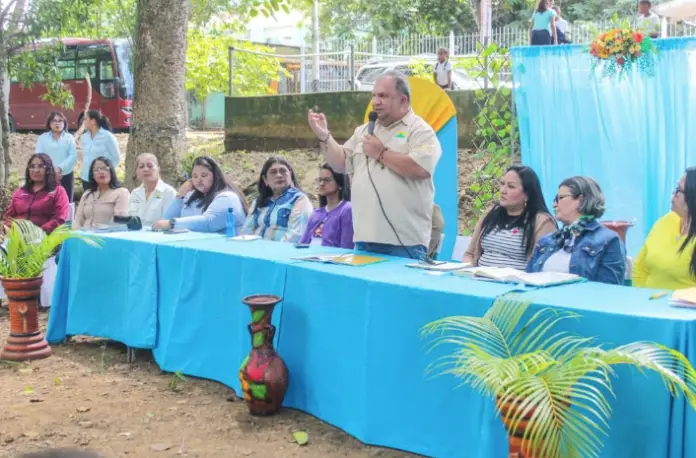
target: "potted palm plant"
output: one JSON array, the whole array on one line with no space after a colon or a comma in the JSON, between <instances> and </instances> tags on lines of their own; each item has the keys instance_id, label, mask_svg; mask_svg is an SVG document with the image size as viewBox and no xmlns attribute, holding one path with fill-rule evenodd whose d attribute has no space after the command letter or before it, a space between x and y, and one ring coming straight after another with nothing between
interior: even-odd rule
<instances>
[{"instance_id":1,"label":"potted palm plant","mask_svg":"<svg viewBox=\"0 0 696 458\"><path fill-rule=\"evenodd\" d=\"M622 364L657 373L673 395L684 394L690 405L696 409L696 372L686 357L677 351L656 343L638 342L607 350L593 343L593 339L575 336L552 330L560 322L580 315L559 309L547 308L532 312L528 310L528 304L509 296L496 301L483 317L456 316L444 318L423 326L422 334L432 339L432 348L444 345L455 345L455 351L434 361L427 370L456 376L482 395L494 400L508 433L510 458L555 458L579 456L597 457L603 445L600 438L606 431L612 410L605 396L612 393L612 366Z\"/></svg>"},{"instance_id":2,"label":"potted palm plant","mask_svg":"<svg viewBox=\"0 0 696 458\"><path fill-rule=\"evenodd\" d=\"M8 298L10 315L10 334L0 355L0 359L19 361L45 358L51 355L51 350L39 328L38 311L38 301L43 280L42 275L45 262L56 253L61 244L71 238L78 238L93 246L98 246L98 239L72 231L68 226L62 225L47 235L41 228L26 220L15 220L10 227L6 229L6 245L0 251L0 280Z\"/></svg>"}]
</instances>

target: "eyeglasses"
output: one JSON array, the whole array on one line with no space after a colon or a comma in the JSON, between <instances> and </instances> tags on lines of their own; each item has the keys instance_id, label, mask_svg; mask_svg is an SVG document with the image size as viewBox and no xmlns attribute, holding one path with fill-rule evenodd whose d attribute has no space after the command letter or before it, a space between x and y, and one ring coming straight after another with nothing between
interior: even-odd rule
<instances>
[{"instance_id":1,"label":"eyeglasses","mask_svg":"<svg viewBox=\"0 0 696 458\"><path fill-rule=\"evenodd\" d=\"M45 165L41 164L31 164L28 168L31 170L38 170L45 169L46 167Z\"/></svg>"},{"instance_id":2,"label":"eyeglasses","mask_svg":"<svg viewBox=\"0 0 696 458\"><path fill-rule=\"evenodd\" d=\"M332 177L320 177L316 179L316 183L320 185L323 184L328 184L334 181Z\"/></svg>"},{"instance_id":3,"label":"eyeglasses","mask_svg":"<svg viewBox=\"0 0 696 458\"><path fill-rule=\"evenodd\" d=\"M272 176L276 176L280 175L285 176L289 174L289 170L285 168L279 168L277 169L272 169L268 170L267 175Z\"/></svg>"},{"instance_id":4,"label":"eyeglasses","mask_svg":"<svg viewBox=\"0 0 696 458\"><path fill-rule=\"evenodd\" d=\"M61 119L55 119L51 121L52 123L57 124L63 124L64 121Z\"/></svg>"},{"instance_id":5,"label":"eyeglasses","mask_svg":"<svg viewBox=\"0 0 696 458\"><path fill-rule=\"evenodd\" d=\"M107 167L96 167L93 169L93 173L106 172L108 172L110 169Z\"/></svg>"},{"instance_id":6,"label":"eyeglasses","mask_svg":"<svg viewBox=\"0 0 696 458\"><path fill-rule=\"evenodd\" d=\"M685 192L678 184L676 188L673 192L674 195L683 194Z\"/></svg>"},{"instance_id":7,"label":"eyeglasses","mask_svg":"<svg viewBox=\"0 0 696 458\"><path fill-rule=\"evenodd\" d=\"M575 197L569 194L566 194L562 195L556 195L554 199L554 203L558 204L560 201L566 198L570 198Z\"/></svg>"}]
</instances>

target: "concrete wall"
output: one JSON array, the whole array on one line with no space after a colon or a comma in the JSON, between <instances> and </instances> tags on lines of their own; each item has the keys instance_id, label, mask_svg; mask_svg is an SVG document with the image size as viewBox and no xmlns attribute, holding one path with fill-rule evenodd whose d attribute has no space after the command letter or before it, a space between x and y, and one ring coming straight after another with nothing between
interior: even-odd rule
<instances>
[{"instance_id":1,"label":"concrete wall","mask_svg":"<svg viewBox=\"0 0 696 458\"><path fill-rule=\"evenodd\" d=\"M338 141L345 141L352 135L355 128L363 123L365 112L371 96L369 92L345 92L280 95L249 97L226 97L225 102L225 146L227 151L239 149L261 151L273 151L281 149L304 148L316 148L317 142L307 123L307 110L315 106L327 116L331 132ZM473 91L459 91L448 93L457 109L458 123L459 148L471 148L475 129L472 120L478 110Z\"/></svg>"}]
</instances>

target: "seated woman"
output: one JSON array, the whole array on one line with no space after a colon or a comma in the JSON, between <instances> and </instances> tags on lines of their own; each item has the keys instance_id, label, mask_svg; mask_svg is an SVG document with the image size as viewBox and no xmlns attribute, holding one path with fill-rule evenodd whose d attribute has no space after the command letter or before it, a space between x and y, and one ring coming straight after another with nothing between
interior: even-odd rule
<instances>
[{"instance_id":1,"label":"seated woman","mask_svg":"<svg viewBox=\"0 0 696 458\"><path fill-rule=\"evenodd\" d=\"M614 284L623 284L625 279L626 261L625 249L618 235L613 231L601 225L597 220L604 214L605 202L603 194L598 184L589 177L574 177L562 181L554 201L555 216L563 225L562 229L541 239L535 248L533 256L528 266L528 272L558 272L575 274L592 281Z\"/></svg>"},{"instance_id":2,"label":"seated woman","mask_svg":"<svg viewBox=\"0 0 696 458\"><path fill-rule=\"evenodd\" d=\"M93 161L89 170L88 179L88 188L81 197L72 226L75 229L92 229L99 225L113 224L114 216L128 216L128 210L130 195L129 191L121 185L116 175L115 169L111 161L101 155Z\"/></svg>"},{"instance_id":3,"label":"seated woman","mask_svg":"<svg viewBox=\"0 0 696 458\"><path fill-rule=\"evenodd\" d=\"M676 290L696 286L696 222L693 217L696 207L696 167L685 170L685 175L681 177L671 199L671 212L664 216L654 224L633 266L633 286L640 287Z\"/></svg>"},{"instance_id":4,"label":"seated woman","mask_svg":"<svg viewBox=\"0 0 696 458\"><path fill-rule=\"evenodd\" d=\"M29 160L25 173L25 184L13 193L11 202L4 216L4 225L10 226L12 220L17 219L29 220L36 225L42 228L46 233L50 233L66 221L69 211L69 200L65 189L57 183L55 167L51 159L47 154L39 153L32 156Z\"/></svg>"},{"instance_id":5,"label":"seated woman","mask_svg":"<svg viewBox=\"0 0 696 458\"><path fill-rule=\"evenodd\" d=\"M155 155L148 153L142 153L136 159L136 175L138 179L142 184L131 192L129 210L130 216L136 216L141 219L143 226L149 227L157 221L162 219L165 212L176 197L176 190L171 186L163 182L160 178L160 170L158 161Z\"/></svg>"},{"instance_id":6,"label":"seated woman","mask_svg":"<svg viewBox=\"0 0 696 458\"><path fill-rule=\"evenodd\" d=\"M243 233L259 235L267 240L297 243L305 232L313 207L308 197L302 192L297 183L294 172L288 161L280 157L272 157L267 160L262 168L258 184L259 195L252 205L243 229Z\"/></svg>"},{"instance_id":7,"label":"seated woman","mask_svg":"<svg viewBox=\"0 0 696 458\"><path fill-rule=\"evenodd\" d=\"M524 166L511 166L505 174L500 189L500 201L478 222L471 239L469 246L465 252L463 260L476 266L499 267L509 267L525 271L535 245L543 236L556 231L556 224L545 203L539 180L536 174L531 168Z\"/></svg>"},{"instance_id":8,"label":"seated woman","mask_svg":"<svg viewBox=\"0 0 696 458\"><path fill-rule=\"evenodd\" d=\"M319 208L315 209L310 218L305 232L299 243L308 244L315 238L321 239L321 246L341 247L350 249L354 248L353 235L352 210L350 199L350 189L348 181L344 175L335 172L328 164L323 164L318 180L319 188Z\"/></svg>"},{"instance_id":9,"label":"seated woman","mask_svg":"<svg viewBox=\"0 0 696 458\"><path fill-rule=\"evenodd\" d=\"M225 233L227 225L227 217L228 209L232 208L235 219L235 229L239 232L246 217L247 211L247 205L243 194L235 187L226 181L221 169L215 160L208 156L200 156L194 161L191 173L191 179L186 181L179 190L173 202L165 212L164 219L155 222L152 227L156 230L186 229L197 232L216 233Z\"/></svg>"}]
</instances>

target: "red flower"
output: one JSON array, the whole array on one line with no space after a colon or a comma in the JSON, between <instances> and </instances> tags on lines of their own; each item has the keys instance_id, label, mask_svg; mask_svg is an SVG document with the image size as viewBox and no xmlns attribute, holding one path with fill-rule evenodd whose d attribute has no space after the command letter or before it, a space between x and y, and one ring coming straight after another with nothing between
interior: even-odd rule
<instances>
[{"instance_id":1,"label":"red flower","mask_svg":"<svg viewBox=\"0 0 696 458\"><path fill-rule=\"evenodd\" d=\"M515 228L511 230L512 234L512 235L516 235L518 234L518 230L519 229Z\"/></svg>"},{"instance_id":2,"label":"red flower","mask_svg":"<svg viewBox=\"0 0 696 458\"><path fill-rule=\"evenodd\" d=\"M617 57L617 64L619 65L623 65L625 60L624 59L623 57L619 57L618 59Z\"/></svg>"},{"instance_id":3,"label":"red flower","mask_svg":"<svg viewBox=\"0 0 696 458\"><path fill-rule=\"evenodd\" d=\"M633 39L636 43L640 43L643 41L644 37L644 35L640 32L634 32L633 35Z\"/></svg>"}]
</instances>

